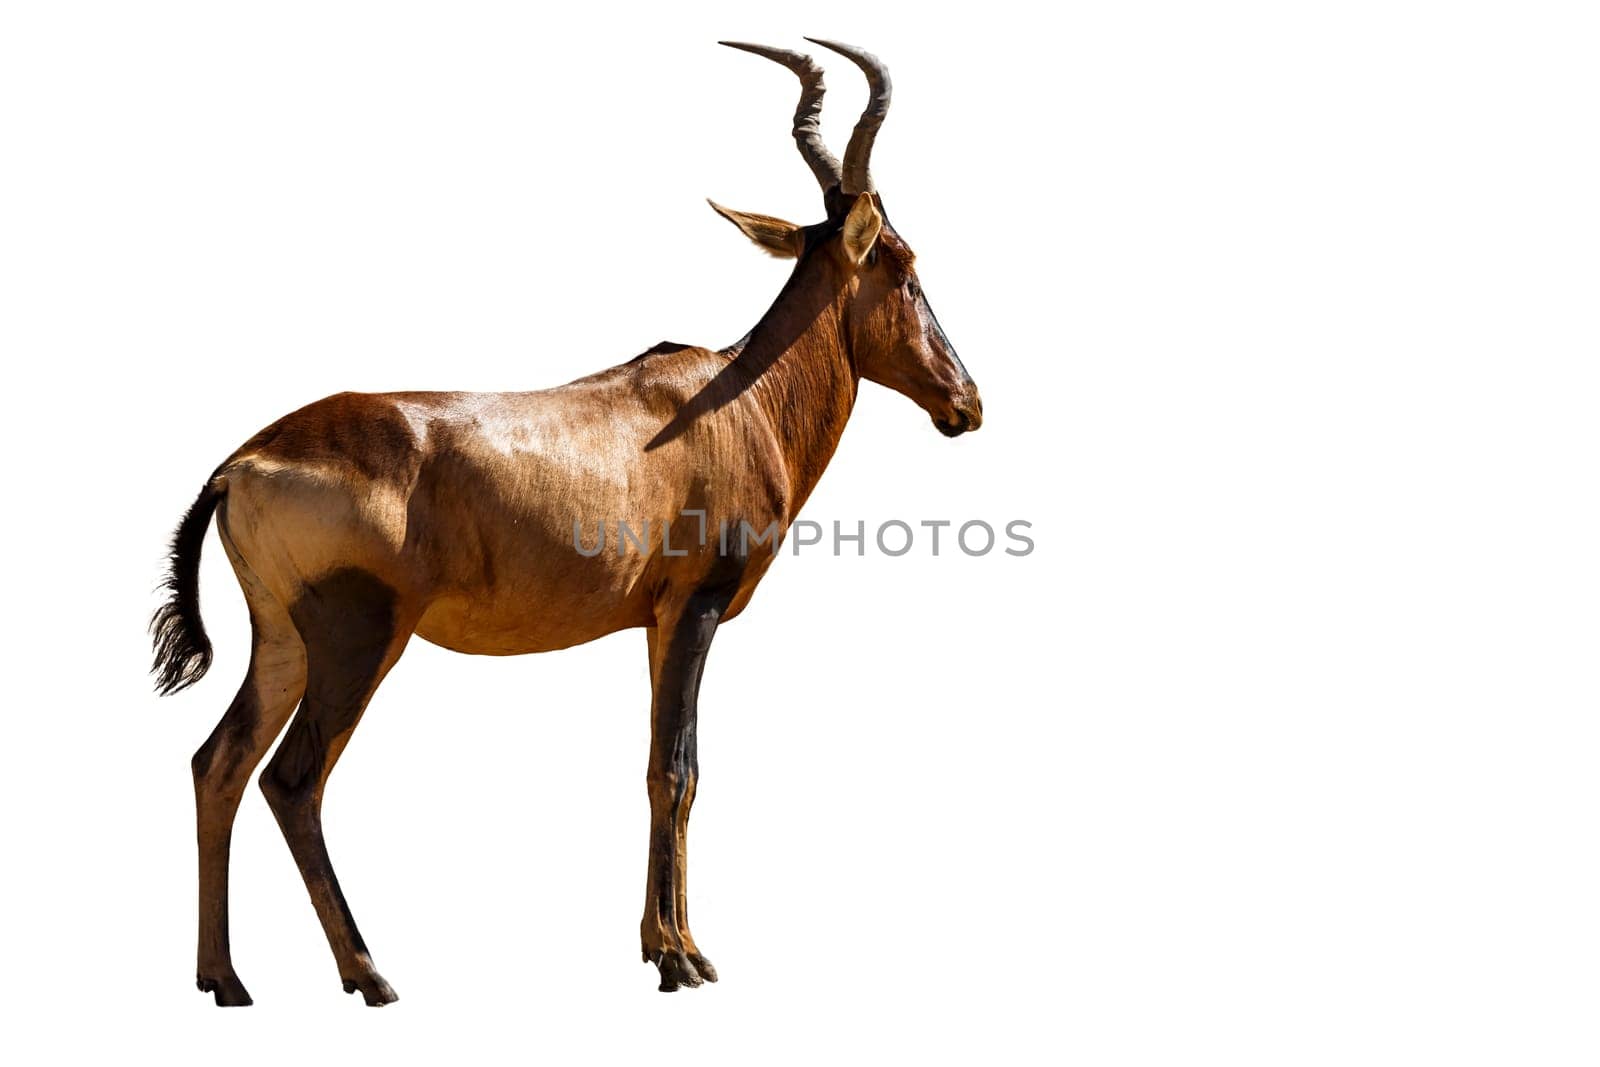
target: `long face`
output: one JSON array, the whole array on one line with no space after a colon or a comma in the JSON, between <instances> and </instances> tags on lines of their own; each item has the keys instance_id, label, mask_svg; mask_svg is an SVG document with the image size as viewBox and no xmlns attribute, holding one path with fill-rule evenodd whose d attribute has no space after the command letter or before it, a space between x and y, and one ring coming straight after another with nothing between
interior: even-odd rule
<instances>
[{"instance_id":1,"label":"long face","mask_svg":"<svg viewBox=\"0 0 1600 1067\"><path fill-rule=\"evenodd\" d=\"M843 221L804 228L775 217L734 211L712 202L712 206L767 252L777 257L826 256L835 261L836 278L842 279L847 303L844 316L850 353L860 377L900 392L925 410L941 433L954 438L983 424L980 394L934 314L916 273L914 252L888 224L876 193L858 195Z\"/></svg>"},{"instance_id":2,"label":"long face","mask_svg":"<svg viewBox=\"0 0 1600 1067\"><path fill-rule=\"evenodd\" d=\"M875 240L855 267L854 292L851 305L852 345L862 377L900 392L924 409L940 432L953 438L982 424L982 406L979 392L933 312L915 270L915 256L903 239L890 228L878 211L879 227ZM849 244L850 223L840 238Z\"/></svg>"}]
</instances>

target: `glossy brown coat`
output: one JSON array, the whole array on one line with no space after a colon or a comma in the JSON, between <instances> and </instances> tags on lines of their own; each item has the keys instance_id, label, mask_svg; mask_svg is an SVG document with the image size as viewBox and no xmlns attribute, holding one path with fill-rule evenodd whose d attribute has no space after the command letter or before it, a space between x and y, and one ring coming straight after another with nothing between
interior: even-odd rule
<instances>
[{"instance_id":1,"label":"glossy brown coat","mask_svg":"<svg viewBox=\"0 0 1600 1067\"><path fill-rule=\"evenodd\" d=\"M560 387L532 392L337 394L296 411L256 434L217 468L174 541L171 601L157 613L158 673L164 692L196 681L210 660L194 586L200 543L211 513L249 605L253 634L252 664L240 694L194 760L200 851L199 984L222 1004L250 1003L232 965L227 936L227 855L232 819L248 776L300 706L261 781L322 920L347 990L379 1005L395 997L373 966L334 876L320 829L322 787L377 687L413 634L457 652L504 655L561 649L627 628L646 628L654 693L648 785L653 819L641 946L668 990L716 978L687 927L686 829L697 773L694 746L696 689L715 626L743 611L777 548L834 453L864 377L910 395L951 436L981 422L979 396L922 297L910 249L888 225L876 192L825 188L829 219L809 228L716 207L762 248L798 261L788 284L745 340L725 350L662 343L626 363ZM864 53L846 51L858 64L877 63Z\"/></svg>"}]
</instances>

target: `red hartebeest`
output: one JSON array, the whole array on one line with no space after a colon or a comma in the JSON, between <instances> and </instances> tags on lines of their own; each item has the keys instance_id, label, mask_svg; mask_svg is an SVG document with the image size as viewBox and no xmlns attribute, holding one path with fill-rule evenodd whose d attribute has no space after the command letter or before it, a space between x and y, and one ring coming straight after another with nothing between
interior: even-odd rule
<instances>
[{"instance_id":1,"label":"red hartebeest","mask_svg":"<svg viewBox=\"0 0 1600 1067\"><path fill-rule=\"evenodd\" d=\"M633 626L646 628L653 693L647 784L652 817L641 947L668 991L717 978L689 931L686 904L686 828L696 789L696 697L707 648L718 625L741 611L776 553L775 539L720 536L706 531L788 529L835 450L863 377L908 395L951 437L980 426L980 397L923 296L907 243L890 227L867 170L873 142L890 104L889 74L874 56L846 45L819 40L865 72L872 93L840 164L819 137L823 73L809 57L786 50L723 42L784 64L803 82L792 134L823 190L827 219L809 227L711 205L763 249L797 264L776 301L745 338L723 351L664 343L619 366L554 389L533 392L338 394L294 412L256 434L215 470L173 537L165 602L152 618L158 690L169 694L201 678L212 657L198 609L198 557L211 516L248 602L253 637L249 671L237 696L193 760L199 847L198 985L224 1006L251 1003L231 961L228 932L228 862L232 823L250 773L288 722L287 732L260 779L329 939L345 989L378 1006L397 998L376 970L338 885L324 842L320 814L324 785L376 688L414 634L459 652L502 655L561 649ZM657 533L595 553L577 530L619 525Z\"/></svg>"}]
</instances>

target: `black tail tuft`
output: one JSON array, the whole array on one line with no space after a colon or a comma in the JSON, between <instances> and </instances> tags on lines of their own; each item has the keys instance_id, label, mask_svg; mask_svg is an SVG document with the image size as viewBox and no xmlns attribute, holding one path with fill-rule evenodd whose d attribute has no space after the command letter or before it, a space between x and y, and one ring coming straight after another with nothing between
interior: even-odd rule
<instances>
[{"instance_id":1,"label":"black tail tuft","mask_svg":"<svg viewBox=\"0 0 1600 1067\"><path fill-rule=\"evenodd\" d=\"M168 695L190 686L204 676L212 661L212 647L203 625L199 609L198 570L206 531L223 490L208 482L181 522L172 538L167 574L161 586L170 596L153 614L149 627L153 638L154 662L152 667L158 694Z\"/></svg>"}]
</instances>

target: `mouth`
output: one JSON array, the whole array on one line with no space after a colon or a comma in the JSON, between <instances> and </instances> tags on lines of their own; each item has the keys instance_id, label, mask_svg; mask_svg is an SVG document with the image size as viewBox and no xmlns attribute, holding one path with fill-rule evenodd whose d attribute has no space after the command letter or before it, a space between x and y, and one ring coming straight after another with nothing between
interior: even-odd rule
<instances>
[{"instance_id":1,"label":"mouth","mask_svg":"<svg viewBox=\"0 0 1600 1067\"><path fill-rule=\"evenodd\" d=\"M934 419L934 424L941 434L950 438L954 438L976 427L969 413L962 411L958 411L954 419L948 422Z\"/></svg>"},{"instance_id":2,"label":"mouth","mask_svg":"<svg viewBox=\"0 0 1600 1067\"><path fill-rule=\"evenodd\" d=\"M955 408L955 414L949 419L943 419L933 415L933 423L945 437L959 437L970 430L975 430L984 423L984 404L974 396L970 403L965 403L959 408Z\"/></svg>"}]
</instances>

